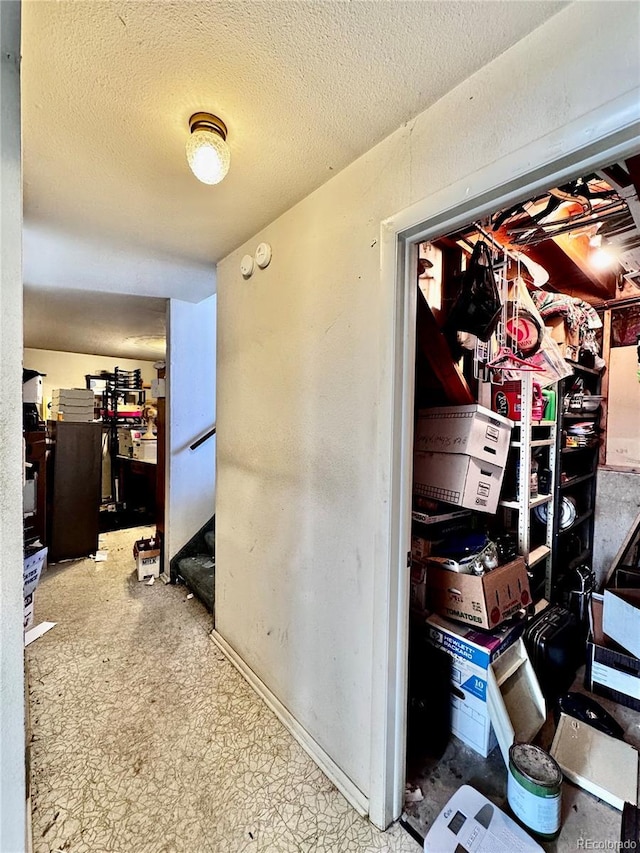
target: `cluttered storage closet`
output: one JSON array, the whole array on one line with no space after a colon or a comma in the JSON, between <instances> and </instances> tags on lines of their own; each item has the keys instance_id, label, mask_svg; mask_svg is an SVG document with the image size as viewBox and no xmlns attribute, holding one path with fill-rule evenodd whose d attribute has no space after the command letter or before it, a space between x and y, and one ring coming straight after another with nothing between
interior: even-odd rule
<instances>
[{"instance_id":1,"label":"cluttered storage closet","mask_svg":"<svg viewBox=\"0 0 640 853\"><path fill-rule=\"evenodd\" d=\"M612 308L640 301L640 206L634 181L640 156L573 180L418 247L417 303L407 764L404 823L433 851L463 832L462 802L470 809L488 802L498 822L509 815L530 838L576 846L578 811L619 834L620 812L637 776L637 761L620 745L622 762L635 769L625 785L597 766L602 736L617 739L640 722L640 699L604 684L598 662L601 634L602 601L607 602L607 568L593 560L598 464L605 461L609 346ZM567 737L582 725L581 747L594 766L586 775L572 766L576 755L566 749ZM576 808L570 815L559 804L568 779L576 783L569 795ZM441 816L462 815L453 829Z\"/></svg>"}]
</instances>

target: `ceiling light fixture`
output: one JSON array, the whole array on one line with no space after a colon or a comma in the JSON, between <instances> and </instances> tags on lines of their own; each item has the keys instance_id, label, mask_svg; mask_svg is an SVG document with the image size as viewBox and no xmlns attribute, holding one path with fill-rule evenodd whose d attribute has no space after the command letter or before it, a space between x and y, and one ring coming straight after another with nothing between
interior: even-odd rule
<instances>
[{"instance_id":1,"label":"ceiling light fixture","mask_svg":"<svg viewBox=\"0 0 640 853\"><path fill-rule=\"evenodd\" d=\"M215 115L204 112L197 112L189 119L190 133L186 146L186 154L189 165L196 178L202 182L210 185L214 185L222 181L228 172L230 161L230 151L226 142L227 128L224 122Z\"/></svg>"},{"instance_id":2,"label":"ceiling light fixture","mask_svg":"<svg viewBox=\"0 0 640 853\"><path fill-rule=\"evenodd\" d=\"M613 267L617 261L615 254L608 248L604 247L600 247L593 250L590 256L590 260L591 266L598 270L602 271Z\"/></svg>"}]
</instances>

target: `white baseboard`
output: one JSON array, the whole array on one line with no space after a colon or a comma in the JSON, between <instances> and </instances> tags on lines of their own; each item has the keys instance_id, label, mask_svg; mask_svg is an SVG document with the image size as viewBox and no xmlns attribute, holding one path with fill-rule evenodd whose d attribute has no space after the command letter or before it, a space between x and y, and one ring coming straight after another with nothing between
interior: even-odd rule
<instances>
[{"instance_id":1,"label":"white baseboard","mask_svg":"<svg viewBox=\"0 0 640 853\"><path fill-rule=\"evenodd\" d=\"M32 819L32 799L30 794L26 799L25 826L25 831L26 853L33 853L33 842Z\"/></svg>"},{"instance_id":2,"label":"white baseboard","mask_svg":"<svg viewBox=\"0 0 640 853\"><path fill-rule=\"evenodd\" d=\"M212 640L241 674L259 696L275 714L289 732L360 815L367 816L369 809L369 800L309 734L217 631L213 630L210 635Z\"/></svg>"}]
</instances>

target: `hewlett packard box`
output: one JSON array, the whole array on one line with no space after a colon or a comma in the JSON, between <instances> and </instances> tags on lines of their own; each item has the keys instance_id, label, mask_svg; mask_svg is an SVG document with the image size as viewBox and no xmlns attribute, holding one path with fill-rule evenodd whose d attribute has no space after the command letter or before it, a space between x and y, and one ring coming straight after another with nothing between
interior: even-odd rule
<instances>
[{"instance_id":1,"label":"hewlett packard box","mask_svg":"<svg viewBox=\"0 0 640 853\"><path fill-rule=\"evenodd\" d=\"M452 733L485 758L497 743L491 724L487 702L487 671L491 662L515 642L522 633L525 620L491 632L480 633L465 625L457 625L435 614L426 619L428 640L431 645L446 652L452 658L451 692L451 723Z\"/></svg>"}]
</instances>

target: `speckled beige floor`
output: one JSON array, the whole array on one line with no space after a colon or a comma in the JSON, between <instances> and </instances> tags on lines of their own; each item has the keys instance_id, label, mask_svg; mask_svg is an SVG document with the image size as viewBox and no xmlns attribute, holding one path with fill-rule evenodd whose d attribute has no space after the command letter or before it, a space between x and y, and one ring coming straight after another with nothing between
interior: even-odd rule
<instances>
[{"instance_id":1,"label":"speckled beige floor","mask_svg":"<svg viewBox=\"0 0 640 853\"><path fill-rule=\"evenodd\" d=\"M112 532L102 538L110 558L103 563L86 560L49 567L36 593L36 621L55 621L57 626L26 649L31 707L31 746L34 853L295 853L338 853L376 851L415 853L420 848L399 825L383 834L359 817L209 639L210 616L195 598L187 600L185 588L137 582L131 552L133 542L147 531L142 529Z\"/></svg>"}]
</instances>

